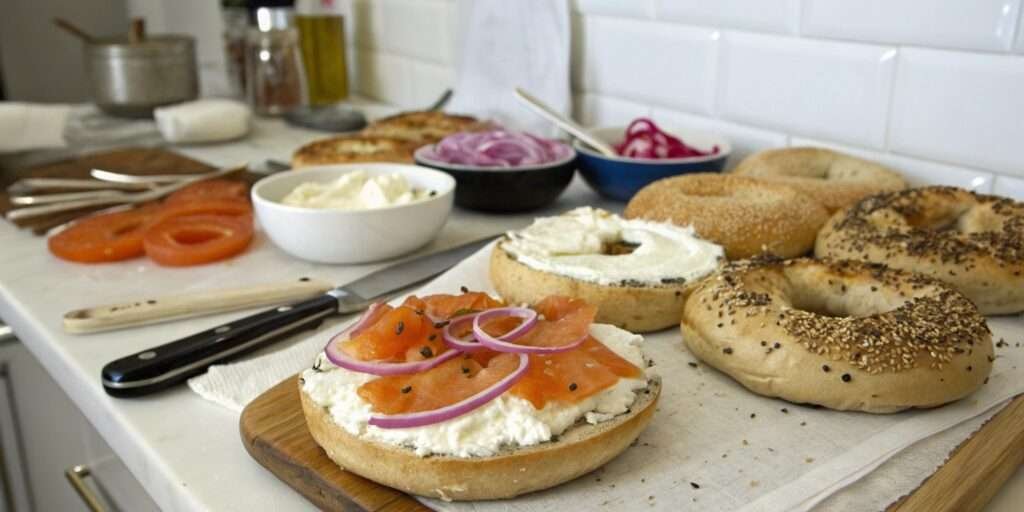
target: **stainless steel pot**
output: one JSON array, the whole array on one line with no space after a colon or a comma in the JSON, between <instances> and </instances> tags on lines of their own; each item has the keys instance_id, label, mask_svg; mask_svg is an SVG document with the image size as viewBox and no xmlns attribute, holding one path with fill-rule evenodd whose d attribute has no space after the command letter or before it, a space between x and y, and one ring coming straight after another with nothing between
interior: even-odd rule
<instances>
[{"instance_id":1,"label":"stainless steel pot","mask_svg":"<svg viewBox=\"0 0 1024 512\"><path fill-rule=\"evenodd\" d=\"M161 35L149 37L138 42L129 42L126 38L98 40L86 45L86 56L96 104L104 111L112 115L127 117L151 117L154 107L191 100L198 97L199 88L194 38L188 36L174 35Z\"/></svg>"}]
</instances>

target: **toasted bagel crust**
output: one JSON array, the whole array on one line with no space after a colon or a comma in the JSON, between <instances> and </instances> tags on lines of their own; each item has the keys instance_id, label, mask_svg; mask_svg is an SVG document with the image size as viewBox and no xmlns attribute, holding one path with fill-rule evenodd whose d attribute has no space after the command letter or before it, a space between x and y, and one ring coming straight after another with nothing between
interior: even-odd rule
<instances>
[{"instance_id":1,"label":"toasted bagel crust","mask_svg":"<svg viewBox=\"0 0 1024 512\"><path fill-rule=\"evenodd\" d=\"M414 163L413 152L419 147L418 143L400 139L379 136L357 135L342 135L308 143L295 151L292 158L292 165L294 169L311 166L336 164L370 162L383 162Z\"/></svg>"},{"instance_id":2,"label":"toasted bagel crust","mask_svg":"<svg viewBox=\"0 0 1024 512\"><path fill-rule=\"evenodd\" d=\"M507 498L552 487L578 477L596 469L621 453L634 441L651 420L661 389L660 379L652 378L645 391L640 391L630 411L608 421L593 425L582 423L572 427L554 441L528 447L507 449L495 456L467 458L444 456L419 457L410 449L362 439L349 433L334 422L326 409L316 405L300 387L302 405L310 433L331 459L344 469L380 483L413 494L447 500L474 500Z\"/></svg>"},{"instance_id":3,"label":"toasted bagel crust","mask_svg":"<svg viewBox=\"0 0 1024 512\"><path fill-rule=\"evenodd\" d=\"M490 279L498 293L507 303L514 304L523 303L534 304L551 295L561 295L580 299L597 307L598 311L595 321L599 323L608 323L632 332L649 332L663 329L678 324L686 294L692 289L693 283L683 283L647 286L613 285L603 285L534 269L516 261L515 257L504 250L500 241L495 247L490 257Z\"/></svg>"},{"instance_id":4,"label":"toasted bagel crust","mask_svg":"<svg viewBox=\"0 0 1024 512\"><path fill-rule=\"evenodd\" d=\"M372 123L361 132L365 135L370 136L388 137L417 142L420 145L437 142L449 135L460 132L488 130L494 128L490 123L482 122L471 116L448 114L436 111L414 111L401 113L380 119Z\"/></svg>"},{"instance_id":5,"label":"toasted bagel crust","mask_svg":"<svg viewBox=\"0 0 1024 512\"><path fill-rule=\"evenodd\" d=\"M883 192L900 190L906 187L906 183L899 174L877 163L828 149L808 147L794 147L761 151L745 158L732 172L736 174L753 177L790 186L808 195L822 203L830 213L850 205L867 196Z\"/></svg>"},{"instance_id":6,"label":"toasted bagel crust","mask_svg":"<svg viewBox=\"0 0 1024 512\"><path fill-rule=\"evenodd\" d=\"M800 259L787 261L749 261L733 263L699 285L686 301L681 326L684 343L695 356L725 373L755 393L799 403L817 404L834 409L884 413L939 406L971 394L986 381L992 366L994 348L985 320L964 296L939 281L920 275L862 262Z\"/></svg>"}]
</instances>

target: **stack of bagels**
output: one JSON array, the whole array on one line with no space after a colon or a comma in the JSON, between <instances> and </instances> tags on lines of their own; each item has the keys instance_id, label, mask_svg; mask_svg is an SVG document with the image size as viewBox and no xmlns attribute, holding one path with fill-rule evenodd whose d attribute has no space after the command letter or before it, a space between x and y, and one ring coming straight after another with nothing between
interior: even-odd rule
<instances>
[{"instance_id":1,"label":"stack of bagels","mask_svg":"<svg viewBox=\"0 0 1024 512\"><path fill-rule=\"evenodd\" d=\"M699 240L721 246L725 257L717 270L694 282L654 284L629 279L602 284L558 275L559 293L598 295L603 320L638 330L653 330L679 322L688 351L758 394L838 409L881 413L938 406L967 396L987 381L994 357L990 331L982 315L1024 312L1024 203L950 187L908 188L900 174L879 164L831 150L815 148L786 148L755 153L727 174L689 174L656 181L639 191L626 206L624 220L666 224L690 230ZM545 289L553 271L518 262L511 245L514 233L496 245L490 274L500 294L529 302L532 288ZM653 323L645 304L658 312ZM646 251L643 243L632 251Z\"/></svg>"}]
</instances>

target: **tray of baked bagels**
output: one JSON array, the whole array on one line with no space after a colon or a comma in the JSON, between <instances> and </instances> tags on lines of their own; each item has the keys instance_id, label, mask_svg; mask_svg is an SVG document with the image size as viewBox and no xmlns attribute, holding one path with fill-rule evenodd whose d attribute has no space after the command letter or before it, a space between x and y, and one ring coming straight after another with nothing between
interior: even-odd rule
<instances>
[{"instance_id":1,"label":"tray of baked bagels","mask_svg":"<svg viewBox=\"0 0 1024 512\"><path fill-rule=\"evenodd\" d=\"M805 510L855 504L858 509L970 510L980 508L1024 457L1024 405L1010 401L1024 390L1024 203L950 187L909 188L894 169L824 149L793 148L756 153L726 174L696 173L658 180L638 191L620 215L587 206L537 220L504 236L412 295L374 306L340 332L319 333L324 348L303 371L251 402L240 417L244 445L258 461L321 508L484 510ZM901 470L919 475L910 490L947 462L908 499L906 485L877 487L854 502L836 502L835 495L907 450L921 450L934 434L974 423L968 434L1002 410L946 462L950 446Z\"/></svg>"}]
</instances>

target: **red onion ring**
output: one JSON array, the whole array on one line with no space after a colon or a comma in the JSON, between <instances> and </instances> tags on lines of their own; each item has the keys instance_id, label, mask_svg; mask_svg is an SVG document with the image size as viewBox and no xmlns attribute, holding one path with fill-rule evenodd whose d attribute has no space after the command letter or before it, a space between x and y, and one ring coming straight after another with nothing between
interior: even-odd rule
<instances>
[{"instance_id":1,"label":"red onion ring","mask_svg":"<svg viewBox=\"0 0 1024 512\"><path fill-rule=\"evenodd\" d=\"M576 340L566 345L551 347L520 345L510 342L522 336L533 327L537 319L537 312L526 308L499 308L486 311L476 315L473 320L473 333L480 344L497 351L525 354L548 354L564 352L574 349L584 342L590 334L587 334ZM482 327L482 323L497 317L505 316L518 316L525 319L517 328L502 336L496 337L489 335Z\"/></svg>"},{"instance_id":2,"label":"red onion ring","mask_svg":"<svg viewBox=\"0 0 1024 512\"><path fill-rule=\"evenodd\" d=\"M332 337L324 349L326 357L335 365L352 371L382 376L417 373L428 370L458 355L460 351L450 350L432 358L419 361L396 363L391 363L375 361L364 361L356 359L350 356L341 349L341 344L353 338L371 326L371 321L379 310L385 305L381 303L375 303L369 307L359 319L344 330Z\"/></svg>"},{"instance_id":3,"label":"red onion ring","mask_svg":"<svg viewBox=\"0 0 1024 512\"><path fill-rule=\"evenodd\" d=\"M466 352L474 352L487 349L487 347L479 343L474 339L471 340L458 338L452 331L453 328L468 322L472 322L477 315L477 313L460 316L450 320L448 324L442 329L442 337L445 342L451 349Z\"/></svg>"},{"instance_id":4,"label":"red onion ring","mask_svg":"<svg viewBox=\"0 0 1024 512\"><path fill-rule=\"evenodd\" d=\"M637 118L626 128L624 141L614 146L616 151L620 156L651 159L701 157L717 154L720 150L718 146L714 146L711 151L703 151L688 145L678 138L661 130L653 121L647 118Z\"/></svg>"},{"instance_id":5,"label":"red onion ring","mask_svg":"<svg viewBox=\"0 0 1024 512\"><path fill-rule=\"evenodd\" d=\"M557 141L544 139L525 133L502 130L496 130L487 132L469 132L457 133L444 138L435 145L426 149L424 155L427 159L452 164L508 168L549 163L566 156L572 151L568 146Z\"/></svg>"},{"instance_id":6,"label":"red onion ring","mask_svg":"<svg viewBox=\"0 0 1024 512\"><path fill-rule=\"evenodd\" d=\"M370 417L369 424L382 428L409 428L423 426L443 422L470 412L488 403L502 394L513 386L524 376L529 365L529 357L525 354L519 354L519 364L517 369L493 385L462 401L435 410L395 415L376 415Z\"/></svg>"}]
</instances>

